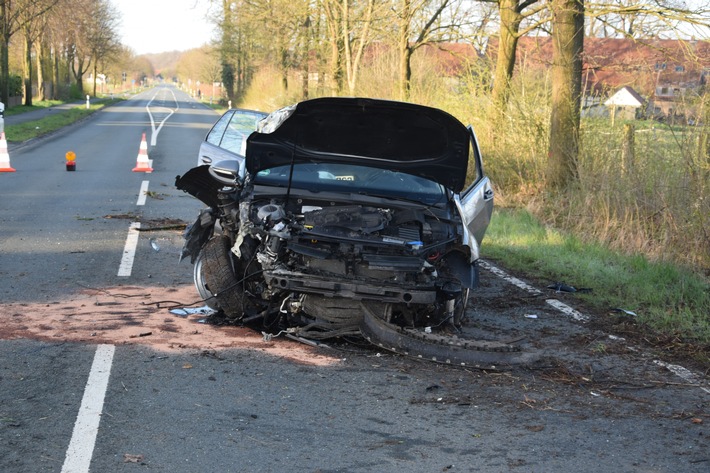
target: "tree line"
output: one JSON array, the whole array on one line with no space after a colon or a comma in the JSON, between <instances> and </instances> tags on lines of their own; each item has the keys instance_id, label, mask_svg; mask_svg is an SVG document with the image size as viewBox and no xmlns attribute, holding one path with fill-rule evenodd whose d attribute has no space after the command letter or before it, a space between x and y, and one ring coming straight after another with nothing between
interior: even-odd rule
<instances>
[{"instance_id":1,"label":"tree line","mask_svg":"<svg viewBox=\"0 0 710 473\"><path fill-rule=\"evenodd\" d=\"M75 93L81 95L84 91L84 76L91 72L94 78L124 50L118 34L119 15L109 0L0 0L0 100L7 104L10 96L13 83L9 53L11 45L22 45L21 67L13 66L22 76L22 93L25 105L32 105L33 96L43 99L59 97L61 86L72 82L76 88ZM51 84L51 93L45 91L45 84ZM36 95L32 91L33 83L37 84Z\"/></svg>"},{"instance_id":2,"label":"tree line","mask_svg":"<svg viewBox=\"0 0 710 473\"><path fill-rule=\"evenodd\" d=\"M488 83L493 107L491 120L505 113L516 60L517 39L528 34L549 35L553 38L552 97L548 182L555 188L574 181L580 118L582 63L585 36L613 36L639 39L678 34L708 39L710 8L704 0L208 0L194 0L210 4L218 38L214 45L219 60L205 72L211 81L221 82L228 97L235 104L247 92L256 71L267 65L275 70L284 90L297 92L301 99L308 98L310 73L326 78L326 94L355 95L364 61L378 50L391 54L396 98L408 101L412 89L412 59L423 46L460 42L472 44L482 55L491 38L496 38L495 64ZM12 82L9 54L10 44L22 45L21 75L26 105L32 105L32 84L37 84L36 98L58 98L60 87L72 82L75 94L84 94L84 77L90 73L95 78L111 69L114 82L122 79L116 69L132 58L132 52L120 43L117 30L120 19L110 0L0 0L0 99L7 104ZM133 61L134 74L151 75L150 63ZM51 96L47 97L44 83L51 84ZM202 63L192 52L192 66Z\"/></svg>"},{"instance_id":3,"label":"tree line","mask_svg":"<svg viewBox=\"0 0 710 473\"><path fill-rule=\"evenodd\" d=\"M255 70L267 63L278 72L284 89L300 88L302 99L308 98L308 76L315 72L328 79L329 94L352 94L357 90L358 75L366 54L376 46L395 52L397 92L400 100L408 100L412 82L412 57L422 46L448 42L469 42L480 47L491 37L497 37L496 63L489 86L495 113L505 113L515 64L518 37L530 34L551 35L553 43L549 162L547 182L551 188L564 187L575 180L579 140L582 68L585 35L642 39L675 35L693 36L708 39L710 24L710 9L704 1L690 0L437 0L209 0L216 10L215 21L220 34L219 51L222 81L230 99L235 101L246 92ZM301 84L289 84L290 71L300 71Z\"/></svg>"}]
</instances>

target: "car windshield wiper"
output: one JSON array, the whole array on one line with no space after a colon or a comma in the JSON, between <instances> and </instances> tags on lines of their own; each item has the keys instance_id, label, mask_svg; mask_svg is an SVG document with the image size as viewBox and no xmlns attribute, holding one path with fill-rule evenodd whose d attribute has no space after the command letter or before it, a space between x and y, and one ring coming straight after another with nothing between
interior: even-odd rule
<instances>
[{"instance_id":1,"label":"car windshield wiper","mask_svg":"<svg viewBox=\"0 0 710 473\"><path fill-rule=\"evenodd\" d=\"M437 205L443 202L439 199L432 203L426 202L419 199L409 198L404 196L393 194L376 193L363 191L359 191L356 195L377 198L381 198L393 200L409 202L417 204L423 208L425 208L431 205Z\"/></svg>"}]
</instances>

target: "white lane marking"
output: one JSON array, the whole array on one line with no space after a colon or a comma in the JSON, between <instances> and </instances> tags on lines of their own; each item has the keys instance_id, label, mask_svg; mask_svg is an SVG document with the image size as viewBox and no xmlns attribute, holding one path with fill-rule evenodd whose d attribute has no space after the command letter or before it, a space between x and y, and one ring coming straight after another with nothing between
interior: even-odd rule
<instances>
[{"instance_id":1,"label":"white lane marking","mask_svg":"<svg viewBox=\"0 0 710 473\"><path fill-rule=\"evenodd\" d=\"M690 384L699 386L702 390L709 394L710 394L710 389L702 386L704 382L700 376L681 366L667 363L660 360L653 360L653 363L667 369Z\"/></svg>"},{"instance_id":2,"label":"white lane marking","mask_svg":"<svg viewBox=\"0 0 710 473\"><path fill-rule=\"evenodd\" d=\"M130 226L124 248L123 255L118 271L117 276L122 277L126 277L131 275L133 263L139 237L140 222L132 222Z\"/></svg>"},{"instance_id":3,"label":"white lane marking","mask_svg":"<svg viewBox=\"0 0 710 473\"><path fill-rule=\"evenodd\" d=\"M525 291L533 295L543 295L542 291L517 278L511 276L499 268L483 260L479 260L479 264L485 269L489 271L508 282ZM588 321L589 317L577 311L561 301L554 299L547 299L546 301L548 304L564 314L571 317L575 320L580 321Z\"/></svg>"},{"instance_id":4,"label":"white lane marking","mask_svg":"<svg viewBox=\"0 0 710 473\"><path fill-rule=\"evenodd\" d=\"M703 387L704 382L703 377L681 366L666 363L660 360L653 360L654 363L667 369L687 382L710 394L710 389ZM483 260L479 260L479 265L485 269L506 281L534 295L542 295L543 292L516 278L510 276L504 271ZM578 321L584 322L589 320L589 316L582 314L569 306L555 299L547 299L546 302L551 306Z\"/></svg>"},{"instance_id":5,"label":"white lane marking","mask_svg":"<svg viewBox=\"0 0 710 473\"><path fill-rule=\"evenodd\" d=\"M589 320L589 317L579 312L567 305L558 300L554 299L547 299L546 302L550 305L558 310L564 314L570 316L575 320L584 322Z\"/></svg>"},{"instance_id":6,"label":"white lane marking","mask_svg":"<svg viewBox=\"0 0 710 473\"><path fill-rule=\"evenodd\" d=\"M145 205L147 195L148 191L149 181L145 180L147 181L142 181L141 187L140 187L138 199L136 203L136 205L140 206Z\"/></svg>"},{"instance_id":7,"label":"white lane marking","mask_svg":"<svg viewBox=\"0 0 710 473\"><path fill-rule=\"evenodd\" d=\"M115 349L114 345L98 345L85 389L83 397L61 472L66 473L88 473L94 448L106 393Z\"/></svg>"},{"instance_id":8,"label":"white lane marking","mask_svg":"<svg viewBox=\"0 0 710 473\"><path fill-rule=\"evenodd\" d=\"M479 260L479 264L485 269L489 271L508 282L523 290L535 295L541 295L542 291L539 290L517 278L511 276L506 273L502 270L498 268L483 260Z\"/></svg>"},{"instance_id":9,"label":"white lane marking","mask_svg":"<svg viewBox=\"0 0 710 473\"><path fill-rule=\"evenodd\" d=\"M169 89L165 89L173 95L173 99L176 105L176 109L171 109L167 107L170 112L167 115L160 123L157 129L156 128L154 119L150 109L151 104L155 99L160 91L156 92L156 94L150 100L146 106L147 111L150 119L152 132L151 135L151 146L156 146L158 134L164 124L172 114L176 112L179 108L178 102L173 91Z\"/></svg>"}]
</instances>

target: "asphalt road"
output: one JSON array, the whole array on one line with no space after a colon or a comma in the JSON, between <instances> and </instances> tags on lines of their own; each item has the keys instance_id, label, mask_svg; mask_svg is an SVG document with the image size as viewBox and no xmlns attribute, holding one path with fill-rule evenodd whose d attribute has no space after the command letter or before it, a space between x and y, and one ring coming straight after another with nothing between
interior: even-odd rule
<instances>
[{"instance_id":1,"label":"asphalt road","mask_svg":"<svg viewBox=\"0 0 710 473\"><path fill-rule=\"evenodd\" d=\"M11 150L11 162L17 173L0 174L0 472L121 472L125 471L222 472L346 471L351 472L509 472L706 472L710 466L710 388L703 373L677 371L658 354L604 332L599 320L578 320L547 302L558 299L574 307L575 299L559 294L534 295L486 269L470 306L471 330L489 330L547 353L540 365L496 371L467 370L402 358L358 344L315 349L279 338L268 342L244 328L206 326L199 316L179 317L155 301L170 300L187 305L195 299L189 263L177 263L181 240L177 224L191 222L202 204L173 187L174 178L194 165L199 143L218 116L175 89L158 88L100 112L85 122L30 145ZM153 173L133 173L143 132L149 144L158 128L155 144L148 145ZM77 154L77 171L65 171L64 154L70 150ZM129 255L129 274L118 276ZM129 243L132 234L137 237L134 251Z\"/></svg>"}]
</instances>

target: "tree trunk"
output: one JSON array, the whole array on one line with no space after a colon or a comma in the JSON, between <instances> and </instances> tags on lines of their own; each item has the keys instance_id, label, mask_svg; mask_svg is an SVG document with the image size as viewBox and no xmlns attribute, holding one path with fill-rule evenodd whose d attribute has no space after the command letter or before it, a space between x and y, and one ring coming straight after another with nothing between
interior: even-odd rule
<instances>
[{"instance_id":1,"label":"tree trunk","mask_svg":"<svg viewBox=\"0 0 710 473\"><path fill-rule=\"evenodd\" d=\"M37 97L40 102L46 99L44 83L44 79L43 68L42 66L45 49L42 41L38 41L36 44L36 55L37 59L36 68L36 74L38 87L37 90Z\"/></svg>"},{"instance_id":2,"label":"tree trunk","mask_svg":"<svg viewBox=\"0 0 710 473\"><path fill-rule=\"evenodd\" d=\"M406 101L410 98L411 84L411 62L412 50L409 43L411 32L411 18L410 14L411 8L411 4L410 0L402 0L402 8L398 36L400 62L399 63L399 92L400 100Z\"/></svg>"},{"instance_id":3,"label":"tree trunk","mask_svg":"<svg viewBox=\"0 0 710 473\"><path fill-rule=\"evenodd\" d=\"M279 64L280 69L282 86L285 92L288 92L288 63L289 65L288 56L288 51L285 47L279 46L279 55L280 59Z\"/></svg>"},{"instance_id":4,"label":"tree trunk","mask_svg":"<svg viewBox=\"0 0 710 473\"><path fill-rule=\"evenodd\" d=\"M520 12L519 0L500 0L499 4L500 16L499 39L497 58L492 93L492 98L497 110L502 111L508 101L510 89L510 80L513 74L516 56L516 51L520 24L523 18Z\"/></svg>"},{"instance_id":5,"label":"tree trunk","mask_svg":"<svg viewBox=\"0 0 710 473\"><path fill-rule=\"evenodd\" d=\"M52 98L56 100L59 99L60 93L60 79L59 56L59 48L55 47L53 48L52 59L52 64L53 80L54 82L52 90Z\"/></svg>"},{"instance_id":6,"label":"tree trunk","mask_svg":"<svg viewBox=\"0 0 710 473\"><path fill-rule=\"evenodd\" d=\"M584 34L584 0L552 0L553 25L552 104L547 176L547 186L553 189L560 189L566 187L578 178L577 165L579 146L582 64L582 58Z\"/></svg>"},{"instance_id":7,"label":"tree trunk","mask_svg":"<svg viewBox=\"0 0 710 473\"><path fill-rule=\"evenodd\" d=\"M32 106L32 59L31 55L32 49L32 42L28 34L25 34L25 54L23 62L23 69L25 77L23 81L24 85L24 105L30 107Z\"/></svg>"},{"instance_id":8,"label":"tree trunk","mask_svg":"<svg viewBox=\"0 0 710 473\"><path fill-rule=\"evenodd\" d=\"M98 61L94 61L93 74L93 91L92 96L95 97L97 96L97 79L98 64L97 66Z\"/></svg>"},{"instance_id":9,"label":"tree trunk","mask_svg":"<svg viewBox=\"0 0 710 473\"><path fill-rule=\"evenodd\" d=\"M310 19L307 15L303 22L301 30L302 37L301 60L302 62L301 67L302 79L301 88L302 92L301 96L301 100L307 100L309 97L309 73L310 51L310 37L311 27Z\"/></svg>"},{"instance_id":10,"label":"tree trunk","mask_svg":"<svg viewBox=\"0 0 710 473\"><path fill-rule=\"evenodd\" d=\"M0 100L7 106L9 103L9 55L10 25L8 24L9 20L7 16L7 9L6 2L2 1L0 4L0 72Z\"/></svg>"}]
</instances>

